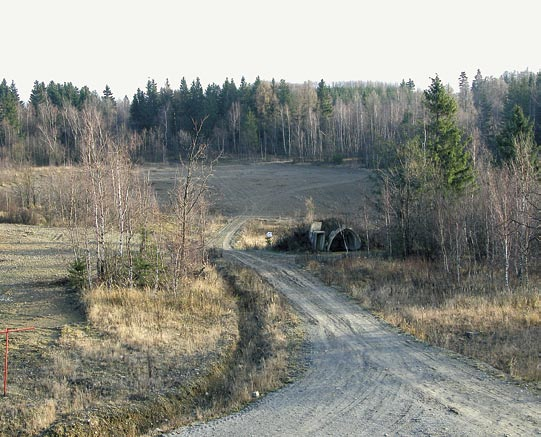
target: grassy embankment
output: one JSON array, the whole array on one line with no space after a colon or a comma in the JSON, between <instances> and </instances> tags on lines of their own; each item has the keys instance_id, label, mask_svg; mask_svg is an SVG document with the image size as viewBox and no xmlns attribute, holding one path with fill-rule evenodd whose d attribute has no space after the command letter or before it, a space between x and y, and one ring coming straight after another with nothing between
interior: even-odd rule
<instances>
[{"instance_id":1,"label":"grassy embankment","mask_svg":"<svg viewBox=\"0 0 541 437\"><path fill-rule=\"evenodd\" d=\"M302 336L298 328L298 323L283 301L272 289L250 270L229 265L225 268L228 286L232 287L224 296L224 284L217 274L213 279L221 291L209 292L209 279L202 281L187 294L183 303L179 303L178 297L157 303L151 292L141 296L141 291L121 290L112 294L102 289L92 291L87 297L90 323L95 326L102 325L105 317L109 326L115 327L114 342L134 348L149 341L154 342L152 349L161 349L160 353L151 357L148 346L143 347L149 367L142 367L135 393L127 392L115 400L113 408L106 405L64 418L50 428L44 435L59 436L75 436L99 430L101 435L139 435L146 432L150 435L198 420L211 418L240 408L254 398L254 393L263 393L278 388L290 379L295 364L290 359L301 344ZM88 348L87 343L77 336L72 347L85 349L95 354L96 346ZM199 354L205 354L204 360L196 360ZM183 369L193 374L182 376ZM198 363L203 366L199 369L192 366ZM117 356L114 345L110 350ZM237 327L230 323L237 320ZM216 294L208 300L208 294ZM172 358L164 363L168 355ZM182 343L182 350L176 349ZM236 307L231 306L236 299Z\"/></svg>"}]
</instances>

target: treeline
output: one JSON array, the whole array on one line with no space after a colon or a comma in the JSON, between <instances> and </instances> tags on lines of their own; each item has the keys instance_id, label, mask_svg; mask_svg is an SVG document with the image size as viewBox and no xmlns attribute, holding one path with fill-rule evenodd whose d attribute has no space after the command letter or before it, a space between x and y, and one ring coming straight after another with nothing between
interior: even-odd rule
<instances>
[{"instance_id":1,"label":"treeline","mask_svg":"<svg viewBox=\"0 0 541 437\"><path fill-rule=\"evenodd\" d=\"M327 84L322 80L318 83L290 84L283 81L265 81L258 78L251 84L242 79L238 85L227 78L222 85L211 84L204 88L198 79L189 84L183 78L178 88L172 88L168 82L160 88L154 80L149 80L145 90L138 89L132 99L116 100L109 86L100 94L85 87L79 89L70 83L35 82L28 103L21 102L16 85L5 80L0 85L0 157L3 161L26 162L41 165L53 165L81 162L80 140L74 121L80 112L91 106L97 108L107 120L107 128L115 135L130 137L132 160L149 161L178 160L181 147L187 144L195 121L205 120L201 133L212 152L242 157L259 158L278 156L302 160L333 160L355 156L371 167L386 165L389 154L397 145L416 135L423 135L426 123L426 109L423 104L423 90L417 90L412 80L404 81L398 85L358 82ZM488 149L499 160L499 140L507 124L513 121L515 107L519 107L528 121L533 123L535 140L541 143L541 73L526 72L506 73L499 78L483 77L479 71L471 83L464 73L460 74L458 91L448 90L458 103L458 125L471 140L468 146L475 160L480 149Z\"/></svg>"}]
</instances>

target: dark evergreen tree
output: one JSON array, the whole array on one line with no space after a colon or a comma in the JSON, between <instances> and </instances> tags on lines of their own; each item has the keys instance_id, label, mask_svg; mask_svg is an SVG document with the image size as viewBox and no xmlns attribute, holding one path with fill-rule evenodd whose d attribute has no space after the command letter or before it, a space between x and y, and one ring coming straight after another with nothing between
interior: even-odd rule
<instances>
[{"instance_id":1,"label":"dark evergreen tree","mask_svg":"<svg viewBox=\"0 0 541 437\"><path fill-rule=\"evenodd\" d=\"M190 101L191 99L190 90L184 77L181 80L178 91L174 91L173 98L174 124L175 133L181 130L186 131L191 131L193 128L193 122L190 116Z\"/></svg>"},{"instance_id":2,"label":"dark evergreen tree","mask_svg":"<svg viewBox=\"0 0 541 437\"><path fill-rule=\"evenodd\" d=\"M18 92L13 82L11 86L7 85L6 79L2 79L4 80L0 84L0 122L5 121L18 130L19 126L18 113L19 99Z\"/></svg>"},{"instance_id":3,"label":"dark evergreen tree","mask_svg":"<svg viewBox=\"0 0 541 437\"><path fill-rule=\"evenodd\" d=\"M222 87L220 99L219 109L221 117L226 117L229 110L233 102L237 101L239 97L237 88L233 78L230 82L227 77Z\"/></svg>"},{"instance_id":4,"label":"dark evergreen tree","mask_svg":"<svg viewBox=\"0 0 541 437\"><path fill-rule=\"evenodd\" d=\"M158 87L155 81L152 79L148 80L146 90L146 112L147 122L150 128L154 128L159 126L160 114L160 105L161 107L160 96L158 91Z\"/></svg>"},{"instance_id":5,"label":"dark evergreen tree","mask_svg":"<svg viewBox=\"0 0 541 437\"><path fill-rule=\"evenodd\" d=\"M189 92L189 98L187 108L187 115L192 122L192 130L193 128L193 121L199 121L207 116L205 105L205 97L201 83L199 78L196 78L196 80L192 82Z\"/></svg>"},{"instance_id":6,"label":"dark evergreen tree","mask_svg":"<svg viewBox=\"0 0 541 437\"><path fill-rule=\"evenodd\" d=\"M407 81L406 86L410 91L414 91L415 89L415 84L414 82L411 78Z\"/></svg>"},{"instance_id":7,"label":"dark evergreen tree","mask_svg":"<svg viewBox=\"0 0 541 437\"><path fill-rule=\"evenodd\" d=\"M466 149L466 143L462 138L462 134L456 124L457 103L445 88L437 74L428 89L424 91L425 104L428 110L427 148L430 152L432 157L441 170L448 188L458 192L462 190L474 181L474 177L472 164L470 156Z\"/></svg>"},{"instance_id":8,"label":"dark evergreen tree","mask_svg":"<svg viewBox=\"0 0 541 437\"><path fill-rule=\"evenodd\" d=\"M82 109L85 104L86 103L90 101L96 94L89 89L88 86L83 86L79 91L78 100L75 106L79 109Z\"/></svg>"},{"instance_id":9,"label":"dark evergreen tree","mask_svg":"<svg viewBox=\"0 0 541 437\"><path fill-rule=\"evenodd\" d=\"M415 88L415 84L414 82L410 77L409 80L406 82L403 78L400 84L400 88L410 90L408 91L413 91Z\"/></svg>"},{"instance_id":10,"label":"dark evergreen tree","mask_svg":"<svg viewBox=\"0 0 541 437\"><path fill-rule=\"evenodd\" d=\"M244 76L243 77L242 75L240 84L238 88L238 94L241 105L247 110L248 108L252 107L251 90L251 86L246 80Z\"/></svg>"},{"instance_id":11,"label":"dark evergreen tree","mask_svg":"<svg viewBox=\"0 0 541 437\"><path fill-rule=\"evenodd\" d=\"M30 97L30 101L35 110L37 111L39 105L45 101L47 95L45 86L44 82L39 82L36 80L31 91Z\"/></svg>"},{"instance_id":12,"label":"dark evergreen tree","mask_svg":"<svg viewBox=\"0 0 541 437\"><path fill-rule=\"evenodd\" d=\"M506 121L512 118L515 111L515 106L519 105L526 117L534 121L540 117L538 113L541 108L541 102L538 100L540 93L539 85L541 85L537 76L533 73L527 71L519 73L507 73L502 76L503 79L508 86L507 93L505 100L503 112L503 116ZM535 137L536 141L541 142L541 136L537 128L538 133Z\"/></svg>"},{"instance_id":13,"label":"dark evergreen tree","mask_svg":"<svg viewBox=\"0 0 541 437\"><path fill-rule=\"evenodd\" d=\"M499 164L511 161L516 158L516 141L523 140L528 140L534 143L534 128L533 121L527 117L525 115L522 109L519 105L515 105L512 114L507 121L504 128L498 138L496 159Z\"/></svg>"},{"instance_id":14,"label":"dark evergreen tree","mask_svg":"<svg viewBox=\"0 0 541 437\"><path fill-rule=\"evenodd\" d=\"M112 92L110 87L108 86L110 85L106 85L104 90L103 91L103 98L105 101L109 101L113 103L115 103L115 99Z\"/></svg>"},{"instance_id":15,"label":"dark evergreen tree","mask_svg":"<svg viewBox=\"0 0 541 437\"><path fill-rule=\"evenodd\" d=\"M469 109L471 100L471 92L468 78L465 72L461 72L459 79L459 94L458 98L460 107L463 111L467 111Z\"/></svg>"},{"instance_id":16,"label":"dark evergreen tree","mask_svg":"<svg viewBox=\"0 0 541 437\"><path fill-rule=\"evenodd\" d=\"M132 123L134 127L138 130L148 129L148 127L145 110L145 94L139 87L134 95L130 107L130 118Z\"/></svg>"},{"instance_id":17,"label":"dark evergreen tree","mask_svg":"<svg viewBox=\"0 0 541 437\"><path fill-rule=\"evenodd\" d=\"M277 94L278 100L280 105L286 106L291 104L291 90L289 86L284 79L281 79L279 85L278 84Z\"/></svg>"},{"instance_id":18,"label":"dark evergreen tree","mask_svg":"<svg viewBox=\"0 0 541 437\"><path fill-rule=\"evenodd\" d=\"M327 118L331 116L333 112L333 104L329 87L325 83L322 78L317 87L318 107L319 111L323 118Z\"/></svg>"},{"instance_id":19,"label":"dark evergreen tree","mask_svg":"<svg viewBox=\"0 0 541 437\"><path fill-rule=\"evenodd\" d=\"M210 137L218 121L220 112L221 90L219 85L213 83L208 85L205 92L204 112L206 119L203 125L203 133L206 138Z\"/></svg>"},{"instance_id":20,"label":"dark evergreen tree","mask_svg":"<svg viewBox=\"0 0 541 437\"><path fill-rule=\"evenodd\" d=\"M241 145L246 153L250 156L257 152L259 144L258 143L259 138L258 131L257 121L255 115L250 109L242 119L241 138Z\"/></svg>"},{"instance_id":21,"label":"dark evergreen tree","mask_svg":"<svg viewBox=\"0 0 541 437\"><path fill-rule=\"evenodd\" d=\"M478 69L477 73L472 83L472 93L473 103L477 113L477 127L479 131L482 143L486 145L488 149L494 152L496 148L496 136L500 127L501 119L501 97L502 87L500 81L492 78L484 78Z\"/></svg>"}]
</instances>

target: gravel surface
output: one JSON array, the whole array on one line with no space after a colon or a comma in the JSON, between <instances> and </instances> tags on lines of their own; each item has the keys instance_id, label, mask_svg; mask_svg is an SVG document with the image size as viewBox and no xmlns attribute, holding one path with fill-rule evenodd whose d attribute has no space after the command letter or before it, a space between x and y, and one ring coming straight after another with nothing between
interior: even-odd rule
<instances>
[{"instance_id":1,"label":"gravel surface","mask_svg":"<svg viewBox=\"0 0 541 437\"><path fill-rule=\"evenodd\" d=\"M261 251L233 251L227 243L246 218L238 217L225 227L219 237L223 240L224 256L232 257L255 269L289 299L304 319L310 346L308 370L301 379L279 391L267 395L240 413L217 420L180 429L168 435L173 436L280 436L415 435L514 436L541 435L541 398L524 389L497 377L495 373L482 371L473 361L441 349L429 346L401 333L360 308L344 295L329 287L295 265L293 257Z\"/></svg>"}]
</instances>

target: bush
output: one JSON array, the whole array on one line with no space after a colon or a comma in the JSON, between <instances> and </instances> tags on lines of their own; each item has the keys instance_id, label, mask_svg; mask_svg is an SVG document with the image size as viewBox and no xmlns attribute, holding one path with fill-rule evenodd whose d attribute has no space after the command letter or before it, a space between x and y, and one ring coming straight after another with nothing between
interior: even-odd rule
<instances>
[{"instance_id":1,"label":"bush","mask_svg":"<svg viewBox=\"0 0 541 437\"><path fill-rule=\"evenodd\" d=\"M277 239L273 246L274 249L284 251L311 251L312 247L309 235L309 224L303 223L292 228Z\"/></svg>"},{"instance_id":2,"label":"bush","mask_svg":"<svg viewBox=\"0 0 541 437\"><path fill-rule=\"evenodd\" d=\"M40 225L46 223L46 219L40 214L31 208L19 207L21 208L14 207L5 212L0 212L0 223L24 224L25 225Z\"/></svg>"},{"instance_id":3,"label":"bush","mask_svg":"<svg viewBox=\"0 0 541 437\"><path fill-rule=\"evenodd\" d=\"M81 290L85 288L86 284L87 273L87 269L86 260L81 258L77 257L70 265L68 269L69 277L68 277L70 285L77 290Z\"/></svg>"},{"instance_id":4,"label":"bush","mask_svg":"<svg viewBox=\"0 0 541 437\"><path fill-rule=\"evenodd\" d=\"M332 163L338 165L342 164L344 159L342 155L343 154L336 153L332 156L331 161Z\"/></svg>"}]
</instances>

